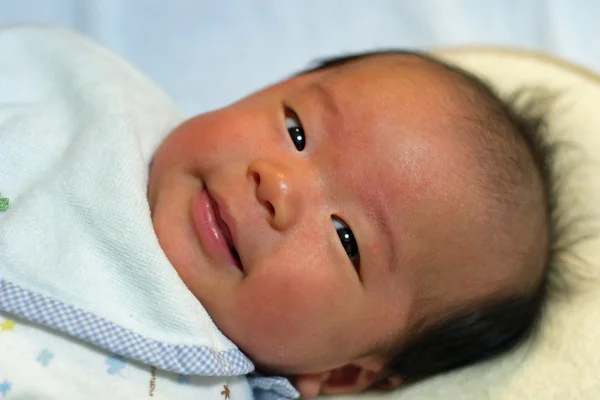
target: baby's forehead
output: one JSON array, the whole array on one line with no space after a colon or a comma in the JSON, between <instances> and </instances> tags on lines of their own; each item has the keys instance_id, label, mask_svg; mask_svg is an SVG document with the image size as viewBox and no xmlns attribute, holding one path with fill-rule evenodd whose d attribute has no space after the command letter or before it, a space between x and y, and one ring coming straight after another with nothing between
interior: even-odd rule
<instances>
[{"instance_id":1,"label":"baby's forehead","mask_svg":"<svg viewBox=\"0 0 600 400\"><path fill-rule=\"evenodd\" d=\"M325 104L321 109L335 116L327 115L322 120L333 122L325 126L326 130L344 132L344 141L365 140L365 151L375 152L380 160L380 146L388 147L402 142L407 151L413 151L418 146L427 146L438 151L448 150L448 144L460 144L459 148L471 147L470 143L460 140L466 130L460 128L469 120L466 109L460 99L464 84L451 79L454 72L433 60L413 53L371 55L347 60L312 71L308 75L315 73L314 79L307 79L306 84L301 85L299 92L307 94L308 101Z\"/></svg>"},{"instance_id":2,"label":"baby's forehead","mask_svg":"<svg viewBox=\"0 0 600 400\"><path fill-rule=\"evenodd\" d=\"M373 55L355 59L321 70L321 75L307 86L311 88L316 87L327 89L331 97L337 100L338 106L367 111L372 110L371 116L366 113L351 113L347 116L351 118L356 116L371 117L375 122L388 123L397 123L389 117L395 116L409 120L418 121L420 115L423 123L436 122L438 126L447 125L444 132L449 135L455 131L448 126L458 126L473 113L467 101L469 89L472 85L465 76L455 77L458 73L433 60L419 55L402 53Z\"/></svg>"},{"instance_id":3,"label":"baby's forehead","mask_svg":"<svg viewBox=\"0 0 600 400\"><path fill-rule=\"evenodd\" d=\"M342 80L348 80L360 78L367 79L381 79L403 81L408 79L427 80L434 83L452 86L455 90L460 89L467 80L465 75L458 70L426 54L414 52L383 52L357 56L343 57L324 62L318 67L308 71L307 73L322 71L331 76L335 76ZM457 81L457 77L463 78Z\"/></svg>"},{"instance_id":4,"label":"baby's forehead","mask_svg":"<svg viewBox=\"0 0 600 400\"><path fill-rule=\"evenodd\" d=\"M351 60L325 69L321 84L331 90L332 97L336 99L345 122L355 128L351 133L368 138L370 142L364 141L361 150L364 154L363 165L383 167L375 176L377 183L395 189L397 197L404 199L397 204L401 213L409 209L414 212L417 202L428 215L437 215L441 218L478 212L483 215L487 196L479 185L481 172L479 166L480 142L474 139L480 128L478 119L482 116L467 99L475 83L469 81L469 77L451 69L434 60L413 54L382 54Z\"/></svg>"},{"instance_id":5,"label":"baby's forehead","mask_svg":"<svg viewBox=\"0 0 600 400\"><path fill-rule=\"evenodd\" d=\"M307 86L323 86L330 90L334 98L349 100L356 104L367 105L367 101L377 105L375 117L385 120L387 114L402 114L403 110L418 108L427 111L430 118L442 121L454 121L458 126L462 121L456 119L473 117L475 105L468 100L473 90L474 84L469 78L437 61L421 55L399 53L401 54L379 54L353 59L328 67L316 71L318 77Z\"/></svg>"}]
</instances>

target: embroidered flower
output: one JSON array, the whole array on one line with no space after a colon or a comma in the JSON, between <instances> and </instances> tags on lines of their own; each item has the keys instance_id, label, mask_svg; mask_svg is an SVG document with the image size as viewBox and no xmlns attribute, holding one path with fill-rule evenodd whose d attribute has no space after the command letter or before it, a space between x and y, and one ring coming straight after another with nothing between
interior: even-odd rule
<instances>
[{"instance_id":1,"label":"embroidered flower","mask_svg":"<svg viewBox=\"0 0 600 400\"><path fill-rule=\"evenodd\" d=\"M0 197L0 212L3 212L8 210L10 206L10 201L9 199L4 197Z\"/></svg>"}]
</instances>

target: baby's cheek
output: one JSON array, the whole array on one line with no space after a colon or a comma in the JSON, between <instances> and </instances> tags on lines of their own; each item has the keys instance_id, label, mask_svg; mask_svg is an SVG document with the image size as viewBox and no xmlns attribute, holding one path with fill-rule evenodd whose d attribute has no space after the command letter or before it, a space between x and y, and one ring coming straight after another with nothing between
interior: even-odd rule
<instances>
[{"instance_id":1,"label":"baby's cheek","mask_svg":"<svg viewBox=\"0 0 600 400\"><path fill-rule=\"evenodd\" d=\"M352 299L346 291L343 279L317 265L313 265L291 272L283 267L268 274L259 274L247 278L248 291L243 293L247 307L243 314L244 324L247 328L247 344L257 360L269 365L289 366L294 365L312 365L333 339L338 326L343 324L341 317L346 314L344 308L352 303Z\"/></svg>"},{"instance_id":2,"label":"baby's cheek","mask_svg":"<svg viewBox=\"0 0 600 400\"><path fill-rule=\"evenodd\" d=\"M297 328L302 326L304 322L314 318L323 312L323 305L331 302L334 292L330 290L325 274L319 273L293 273L282 271L271 271L273 272L248 277L245 283L253 292L247 296L256 308L256 313L265 319L274 322L286 320L286 324L274 324L278 325L287 325L287 328Z\"/></svg>"}]
</instances>

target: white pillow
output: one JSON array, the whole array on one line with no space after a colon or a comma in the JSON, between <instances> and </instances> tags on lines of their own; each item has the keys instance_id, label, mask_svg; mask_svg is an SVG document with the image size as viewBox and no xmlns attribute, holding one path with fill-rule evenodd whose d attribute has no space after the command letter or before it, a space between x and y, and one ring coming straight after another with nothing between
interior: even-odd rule
<instances>
[{"instance_id":1,"label":"white pillow","mask_svg":"<svg viewBox=\"0 0 600 400\"><path fill-rule=\"evenodd\" d=\"M600 238L595 237L582 243L568 247L562 256L559 274L554 277L554 282L572 288L571 293L553 290L538 335L517 350L498 359L430 379L420 384L391 393L342 396L338 399L409 400L458 399L462 400L577 399L600 399L600 284L598 280L600 259ZM569 219L584 216L583 220L567 228L565 240L590 233L599 234L600 228L596 222L599 214L596 210L600 196L600 77L581 68L544 55L501 49L459 49L437 52L435 55L475 73L489 82L502 93L509 94L522 87L543 87L560 93L549 119L548 137L552 140L569 141L577 144L582 150L564 148L553 169L562 176L559 194L559 211Z\"/></svg>"}]
</instances>

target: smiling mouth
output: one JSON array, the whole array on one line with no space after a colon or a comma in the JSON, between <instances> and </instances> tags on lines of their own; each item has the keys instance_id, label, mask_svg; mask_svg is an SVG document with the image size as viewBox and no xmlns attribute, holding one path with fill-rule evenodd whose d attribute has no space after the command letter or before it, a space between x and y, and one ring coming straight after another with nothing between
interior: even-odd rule
<instances>
[{"instance_id":1,"label":"smiling mouth","mask_svg":"<svg viewBox=\"0 0 600 400\"><path fill-rule=\"evenodd\" d=\"M239 264L241 261L233 240L230 229L226 222L222 218L218 203L212 198L214 197L208 192L212 208L213 208L216 219L217 224L221 230L223 234L223 238L228 246L229 250L234 258Z\"/></svg>"},{"instance_id":2,"label":"smiling mouth","mask_svg":"<svg viewBox=\"0 0 600 400\"><path fill-rule=\"evenodd\" d=\"M244 271L238 251L235 247L231 232L228 226L221 216L218 205L207 188L203 188L194 199L192 207L192 213L197 235L202 248L214 259L224 264L235 267L241 271Z\"/></svg>"}]
</instances>

